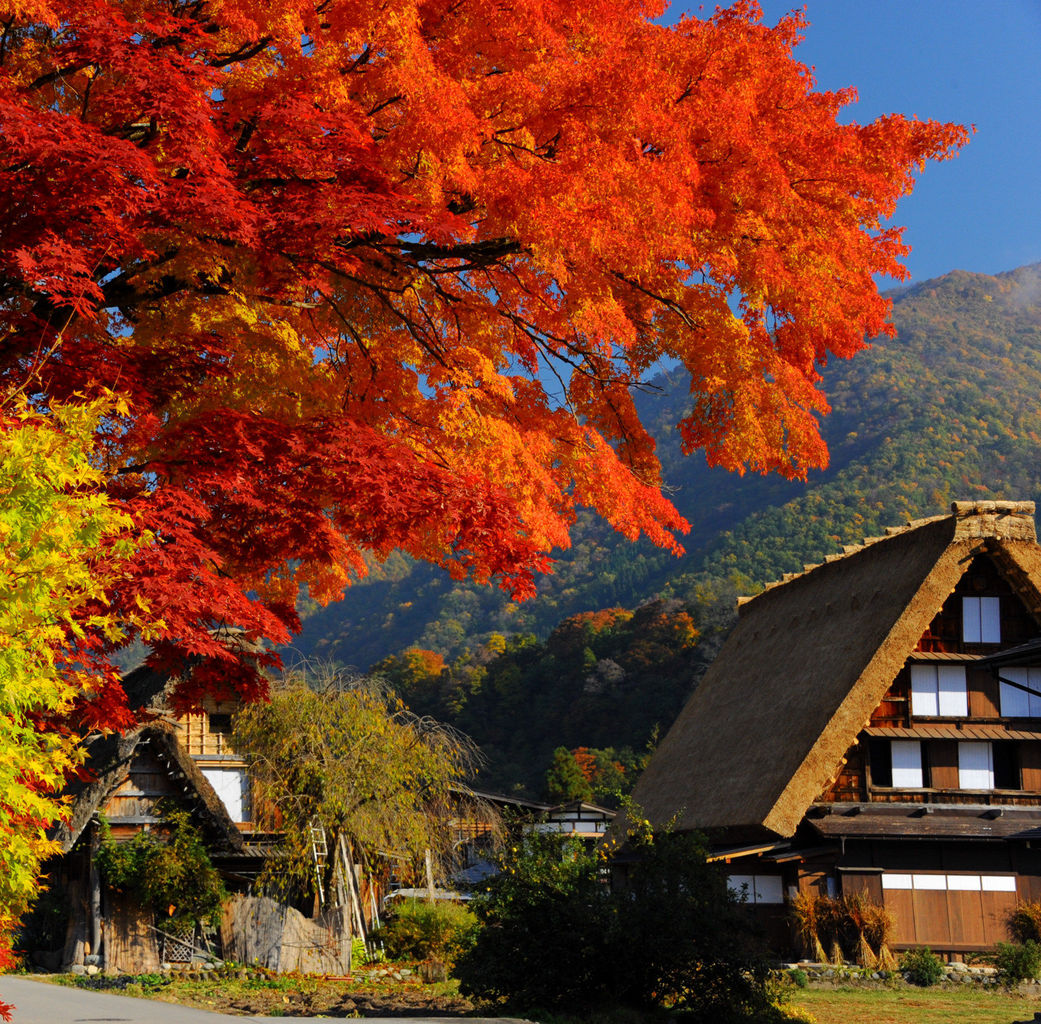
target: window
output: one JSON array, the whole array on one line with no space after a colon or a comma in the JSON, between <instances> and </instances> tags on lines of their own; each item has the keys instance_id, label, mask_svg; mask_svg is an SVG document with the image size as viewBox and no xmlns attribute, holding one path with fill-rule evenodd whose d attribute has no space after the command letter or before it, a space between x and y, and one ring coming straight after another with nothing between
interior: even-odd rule
<instances>
[{"instance_id":1,"label":"window","mask_svg":"<svg viewBox=\"0 0 1041 1024\"><path fill-rule=\"evenodd\" d=\"M988 742L966 741L958 743L959 788L978 790L995 788L994 775L994 763L992 745Z\"/></svg>"},{"instance_id":2,"label":"window","mask_svg":"<svg viewBox=\"0 0 1041 1024\"><path fill-rule=\"evenodd\" d=\"M878 738L872 738L869 747L871 781L872 787L921 788L925 787L925 775L922 746L918 740L889 740Z\"/></svg>"},{"instance_id":3,"label":"window","mask_svg":"<svg viewBox=\"0 0 1041 1024\"><path fill-rule=\"evenodd\" d=\"M957 875L884 872L881 877L882 889L901 890L926 890L1012 892L1016 891L1016 876L1006 875L981 875L975 874Z\"/></svg>"},{"instance_id":4,"label":"window","mask_svg":"<svg viewBox=\"0 0 1041 1024\"><path fill-rule=\"evenodd\" d=\"M891 783L894 788L922 788L924 784L920 741L915 740L892 740L891 745Z\"/></svg>"},{"instance_id":5,"label":"window","mask_svg":"<svg viewBox=\"0 0 1041 1024\"><path fill-rule=\"evenodd\" d=\"M728 889L739 898L750 904L780 904L784 902L783 886L781 877L773 875L730 875L727 879Z\"/></svg>"},{"instance_id":6,"label":"window","mask_svg":"<svg viewBox=\"0 0 1041 1024\"><path fill-rule=\"evenodd\" d=\"M233 823L249 821L249 784L244 768L225 768L203 767L202 772L224 804Z\"/></svg>"},{"instance_id":7,"label":"window","mask_svg":"<svg viewBox=\"0 0 1041 1024\"><path fill-rule=\"evenodd\" d=\"M230 713L210 713L208 717L209 731L213 734L231 735L233 729L232 722L232 717Z\"/></svg>"},{"instance_id":8,"label":"window","mask_svg":"<svg viewBox=\"0 0 1041 1024\"><path fill-rule=\"evenodd\" d=\"M868 746L871 782L873 787L889 787L893 786L892 777L892 769L890 745L890 741L880 738L870 738Z\"/></svg>"},{"instance_id":9,"label":"window","mask_svg":"<svg viewBox=\"0 0 1041 1024\"><path fill-rule=\"evenodd\" d=\"M963 617L963 641L967 643L999 643L1001 639L1000 628L1000 599L996 597L964 597L962 601Z\"/></svg>"},{"instance_id":10,"label":"window","mask_svg":"<svg viewBox=\"0 0 1041 1024\"><path fill-rule=\"evenodd\" d=\"M965 669L963 665L911 665L911 709L913 715L925 717L963 717L968 715L968 702Z\"/></svg>"},{"instance_id":11,"label":"window","mask_svg":"<svg viewBox=\"0 0 1041 1024\"><path fill-rule=\"evenodd\" d=\"M999 669L999 676L1003 678L1038 691L1038 694L1029 693L1005 682L1000 683L1000 707L1002 715L1008 717L1024 717L1041 718L1041 668L1033 667L1010 667Z\"/></svg>"},{"instance_id":12,"label":"window","mask_svg":"<svg viewBox=\"0 0 1041 1024\"><path fill-rule=\"evenodd\" d=\"M1021 780L1019 758L1019 746L1014 742L998 742L992 745L992 753L994 773L994 788L1001 790L1017 790L1021 788Z\"/></svg>"},{"instance_id":13,"label":"window","mask_svg":"<svg viewBox=\"0 0 1041 1024\"><path fill-rule=\"evenodd\" d=\"M981 885L982 891L1001 892L1016 892L1016 879L1012 876L987 876L981 876Z\"/></svg>"},{"instance_id":14,"label":"window","mask_svg":"<svg viewBox=\"0 0 1041 1024\"><path fill-rule=\"evenodd\" d=\"M912 888L912 875L909 873L883 873L881 881L883 889L897 889L908 890Z\"/></svg>"}]
</instances>

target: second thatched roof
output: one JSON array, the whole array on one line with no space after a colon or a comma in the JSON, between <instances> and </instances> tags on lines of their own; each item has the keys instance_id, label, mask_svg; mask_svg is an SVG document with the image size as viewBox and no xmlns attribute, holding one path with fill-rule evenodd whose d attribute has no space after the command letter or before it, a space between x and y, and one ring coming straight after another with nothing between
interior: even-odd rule
<instances>
[{"instance_id":1,"label":"second thatched roof","mask_svg":"<svg viewBox=\"0 0 1041 1024\"><path fill-rule=\"evenodd\" d=\"M1041 623L1041 551L1035 533L1032 502L955 502L951 514L913 522L772 587L741 606L738 623L700 685L653 756L632 797L656 825L674 819L680 828L727 829L735 834L791 836L808 807L836 777L842 759L975 555L987 552Z\"/></svg>"}]
</instances>

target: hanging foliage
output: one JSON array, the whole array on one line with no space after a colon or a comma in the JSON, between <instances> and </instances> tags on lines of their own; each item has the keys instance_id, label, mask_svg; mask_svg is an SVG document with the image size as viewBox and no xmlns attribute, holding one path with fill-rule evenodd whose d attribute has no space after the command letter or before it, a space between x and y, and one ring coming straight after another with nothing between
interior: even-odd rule
<instances>
[{"instance_id":1,"label":"hanging foliage","mask_svg":"<svg viewBox=\"0 0 1041 1024\"><path fill-rule=\"evenodd\" d=\"M311 891L315 883L314 830L320 828L327 855L321 873L322 892L335 893L335 863L342 840L352 860L373 866L392 858L402 872L423 864L429 851L438 859L449 856L455 836L452 829L452 790L475 772L477 752L468 739L430 719L412 714L400 701L366 681L336 677L307 679L299 675L284 680L275 690L269 703L249 705L236 715L232 743L237 753L247 761L254 786L254 805L263 825L282 831L281 856L267 865L261 879L280 897Z\"/></svg>"},{"instance_id":2,"label":"hanging foliage","mask_svg":"<svg viewBox=\"0 0 1041 1024\"><path fill-rule=\"evenodd\" d=\"M221 905L228 896L221 877L212 864L199 831L186 811L167 809L162 815L163 825L160 831L138 832L131 840L121 841L113 839L107 821L101 819L101 842L95 858L104 880L109 887L130 897L141 906L149 908L161 919L166 919L163 927L178 935L191 930L197 925L205 923L215 927L219 922Z\"/></svg>"}]
</instances>

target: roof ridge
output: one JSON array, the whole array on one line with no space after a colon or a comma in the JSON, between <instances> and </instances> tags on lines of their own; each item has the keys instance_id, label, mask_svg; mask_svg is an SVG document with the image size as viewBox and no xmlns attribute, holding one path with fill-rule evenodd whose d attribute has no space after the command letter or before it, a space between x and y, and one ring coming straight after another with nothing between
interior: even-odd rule
<instances>
[{"instance_id":1,"label":"roof ridge","mask_svg":"<svg viewBox=\"0 0 1041 1024\"><path fill-rule=\"evenodd\" d=\"M1007 536L1004 532L996 528L993 520L1007 516L1030 517L1029 527L1024 533L1034 534L1034 501L991 500L952 501L951 512L908 520L904 524L885 527L883 536L866 537L859 543L841 543L841 551L825 555L821 562L804 564L801 571L784 573L780 579L765 583L760 593L738 597L736 606L740 609L762 594L789 583L827 565L859 553L876 544L943 520L952 520L957 534L963 536ZM967 525L970 518L982 521L975 527Z\"/></svg>"}]
</instances>

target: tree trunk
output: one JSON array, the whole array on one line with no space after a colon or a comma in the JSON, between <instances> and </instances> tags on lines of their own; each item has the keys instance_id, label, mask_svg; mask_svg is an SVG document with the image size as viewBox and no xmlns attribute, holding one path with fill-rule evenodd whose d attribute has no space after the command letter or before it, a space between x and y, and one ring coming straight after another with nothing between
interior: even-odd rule
<instances>
[{"instance_id":1,"label":"tree trunk","mask_svg":"<svg viewBox=\"0 0 1041 1024\"><path fill-rule=\"evenodd\" d=\"M61 970L66 971L74 965L83 965L87 932L87 908L83 893L83 882L78 879L72 879L68 886L68 894L70 913L62 956Z\"/></svg>"},{"instance_id":2,"label":"tree trunk","mask_svg":"<svg viewBox=\"0 0 1041 1024\"><path fill-rule=\"evenodd\" d=\"M100 873L96 861L96 857L100 844L99 826L96 821L90 824L91 832L89 871L90 903L90 953L97 955L101 952L102 926L102 890Z\"/></svg>"},{"instance_id":3,"label":"tree trunk","mask_svg":"<svg viewBox=\"0 0 1041 1024\"><path fill-rule=\"evenodd\" d=\"M428 896L428 900L431 905L435 903L434 888L434 882L432 868L432 858L430 849L425 850L425 869L427 882Z\"/></svg>"}]
</instances>

